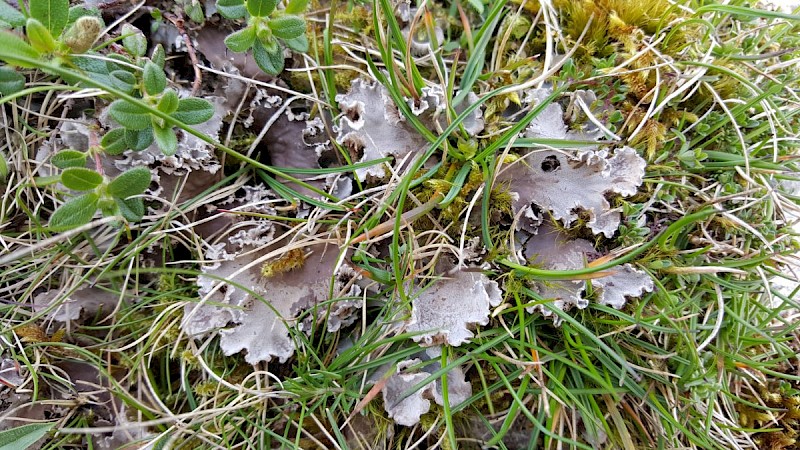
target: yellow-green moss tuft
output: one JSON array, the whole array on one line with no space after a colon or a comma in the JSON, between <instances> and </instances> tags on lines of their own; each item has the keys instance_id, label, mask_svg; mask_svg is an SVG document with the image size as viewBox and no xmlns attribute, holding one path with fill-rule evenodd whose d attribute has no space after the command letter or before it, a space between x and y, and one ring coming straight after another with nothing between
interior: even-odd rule
<instances>
[{"instance_id":1,"label":"yellow-green moss tuft","mask_svg":"<svg viewBox=\"0 0 800 450\"><path fill-rule=\"evenodd\" d=\"M306 256L305 252L301 249L293 249L288 251L275 261L268 261L263 264L261 268L261 273L263 277L267 278L282 274L293 270L302 267L305 262Z\"/></svg>"}]
</instances>

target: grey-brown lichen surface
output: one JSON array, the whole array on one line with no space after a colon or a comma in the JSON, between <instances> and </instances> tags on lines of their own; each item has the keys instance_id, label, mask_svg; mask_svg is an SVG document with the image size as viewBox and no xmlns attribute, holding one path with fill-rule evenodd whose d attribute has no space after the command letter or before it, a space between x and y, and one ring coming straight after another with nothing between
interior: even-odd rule
<instances>
[{"instance_id":1,"label":"grey-brown lichen surface","mask_svg":"<svg viewBox=\"0 0 800 450\"><path fill-rule=\"evenodd\" d=\"M589 299L584 295L589 282L597 296L597 302L619 309L625 305L627 297L636 297L653 290L654 284L649 275L627 263L611 268L599 274L604 276L585 281L581 280L545 280L532 282L533 287L542 298L553 301L548 304L565 311L573 307L583 309L589 305ZM530 236L524 244L523 255L533 265L550 270L573 270L580 269L597 256L595 248L589 241L582 239L572 239L548 223L544 223L540 226L536 235ZM552 316L553 312L542 304L529 308L530 312L539 311L546 317Z\"/></svg>"},{"instance_id":2,"label":"grey-brown lichen surface","mask_svg":"<svg viewBox=\"0 0 800 450\"><path fill-rule=\"evenodd\" d=\"M502 294L496 282L489 280L487 276L473 268L472 271L457 269L447 274L443 278L433 282L428 288L413 294L411 317L407 324L407 332L418 333L412 338L423 346L447 344L457 346L467 342L473 337L472 329L476 325L486 325L489 320L490 306L498 306L502 301Z\"/></svg>"},{"instance_id":3,"label":"grey-brown lichen surface","mask_svg":"<svg viewBox=\"0 0 800 450\"><path fill-rule=\"evenodd\" d=\"M344 95L338 95L336 99L343 114L339 126L338 142L354 154L362 154L358 162L377 160L389 156L402 160L409 155L415 155L425 148L428 141L402 119L386 88L376 82L371 83L361 79L357 79L352 82L350 91ZM368 177L383 178L385 174L383 165L375 165L355 170L356 175L363 182Z\"/></svg>"},{"instance_id":4,"label":"grey-brown lichen surface","mask_svg":"<svg viewBox=\"0 0 800 450\"><path fill-rule=\"evenodd\" d=\"M361 276L339 261L342 248L328 244L298 244L302 235L280 237L282 228L268 219L235 215L224 235L206 246L202 274L198 279L200 302L186 305L182 329L195 338L218 334L221 349L227 355L245 351L245 360L252 364L275 359L283 363L296 352L294 332L310 332L313 322L325 316L329 332L352 324L362 303L352 297L363 292L360 284L352 282ZM631 147L601 148L602 140L597 145L576 149L534 149L522 154L514 163L500 167L496 183L511 190L523 260L551 271L583 268L598 253L590 241L568 238L548 223L547 215L569 227L584 213L587 227L594 233L612 237L620 223L620 212L608 203L608 195L634 195L643 178L645 162ZM382 390L387 414L399 424L413 426L430 407L431 400L443 405L442 383L438 380L402 399L408 389L438 370L438 363L431 363L421 369L412 368L440 354L440 345L460 346L473 340L477 326L488 324L491 310L503 302L504 291L477 266L453 268L432 281L409 286L410 315L400 328L431 353L401 362ZM391 156L394 170L402 170L428 147L428 141L404 119L383 85L356 78L347 94L336 96L343 114L335 128L337 142L359 156L359 163ZM596 302L620 309L628 299L654 288L648 275L626 263L596 279L530 283L531 288L557 309L585 308L591 299L586 294L589 282ZM303 139L287 139L285 135L271 137L270 158L281 167L320 168L319 157L331 147L323 138L322 122L287 111L278 118L284 130L291 129ZM554 102L524 130L523 137L584 141L602 139L602 132L591 124L577 131L566 126L563 107ZM436 86L427 86L417 100L405 99L409 110L435 135L447 127L444 92ZM271 205L279 198L264 188L245 187L245 196L221 206L238 211L276 215ZM453 407L472 393L460 366L448 373L449 401ZM302 251L303 261L288 271L265 275L264 268L294 251ZM355 170L355 176L362 181L382 179L390 166L379 164ZM476 136L484 126L480 107L466 117L462 125L469 136ZM585 103L568 109L573 121L585 113L592 96L577 96L572 101ZM530 91L524 100L530 108L549 94L548 89ZM471 94L455 111L458 115L478 98ZM316 187L330 190L332 180L308 180ZM551 310L540 305L527 310L554 317ZM305 311L323 303L324 313L317 317ZM302 186L291 186L305 194L313 194ZM470 263L481 264L480 257Z\"/></svg>"},{"instance_id":5,"label":"grey-brown lichen surface","mask_svg":"<svg viewBox=\"0 0 800 450\"><path fill-rule=\"evenodd\" d=\"M433 362L423 367L414 369L418 365L425 361L437 358L441 355L441 347L430 347L417 358L402 361L397 364L397 372L390 376L381 390L384 402L384 407L390 418L400 425L411 426L418 424L421 416L430 410L430 399L439 405L445 405L442 380L437 380L403 398L407 391L427 378L433 373L441 369L441 363ZM447 383L448 403L451 408L464 401L472 395L472 386L465 378L463 367L457 366L447 372Z\"/></svg>"},{"instance_id":6,"label":"grey-brown lichen surface","mask_svg":"<svg viewBox=\"0 0 800 450\"><path fill-rule=\"evenodd\" d=\"M209 259L216 259L204 267L203 272L207 274L199 277L200 294L206 303L187 305L183 329L195 337L217 330L220 336L220 346L225 354L230 355L246 350L245 360L252 364L277 358L283 363L295 352L295 345L289 328L299 328L298 316L303 311L330 299L330 280L334 273L334 266L339 255L337 247L320 244L301 247L302 251L310 253L299 267L267 277L262 272L262 262L270 262L263 257L272 254L276 255L271 259L280 259L285 241L273 241L269 246L261 247L249 244L242 246L240 251L229 253L221 246L212 247L206 254ZM341 311L334 309L331 320L337 330L353 310L350 303Z\"/></svg>"},{"instance_id":7,"label":"grey-brown lichen surface","mask_svg":"<svg viewBox=\"0 0 800 450\"><path fill-rule=\"evenodd\" d=\"M221 348L227 355L246 350L246 361L287 360L295 350L290 328L309 331L311 316L299 322L295 319L306 309L330 299L330 281L339 256L339 247L318 245L306 249L313 255L296 269L266 278L260 271L264 263L281 257L281 247L291 244L285 239L276 239L274 224L265 219L238 217L226 237L207 247L202 275L198 282L202 303L187 306L183 330L196 337L219 331ZM595 233L612 236L620 224L620 213L605 199L609 195L633 196L643 179L645 162L629 146L610 150L594 147L572 150L539 149L527 152L511 165L500 168L497 182L511 190L520 236L526 237L522 254L533 264L552 270L580 269L596 249L586 240L567 240L534 214L534 206L569 227L582 213L588 214L587 227ZM411 309L405 328L421 346L461 345L472 340L476 326L488 324L490 309L503 303L503 290L476 267L453 269L428 285L413 286ZM383 86L356 78L347 94L336 97L343 113L339 120L337 142L354 151L362 152L361 162L390 156L406 162L427 148L428 142L404 120ZM627 264L592 282L597 302L620 308L628 298L653 289L649 276ZM602 134L595 128L571 132L564 121L562 106L554 102L526 130L523 136L559 139L598 139ZM585 296L586 280L533 283L533 288L558 309L585 308L589 301ZM435 87L424 87L418 100L407 100L410 111L430 130L436 133L446 126L443 91ZM316 168L323 142L310 143L301 138L294 142L277 140L270 151L281 165ZM332 332L350 323L361 302L350 300L336 300L328 310L328 327ZM286 121L305 136L319 129L321 124L291 113L295 120ZM465 130L472 136L484 128L480 107L464 121ZM383 164L355 170L359 180L380 179L386 174ZM267 201L248 208L246 204L255 199L254 190L249 188L244 210L274 214ZM525 101L533 105L551 92L546 89L529 92ZM540 306L528 309L550 316L552 311ZM571 109L573 118L585 113L585 107ZM458 111L478 100L469 95ZM361 292L359 286L351 284L349 294ZM297 154L298 145L311 153Z\"/></svg>"},{"instance_id":8,"label":"grey-brown lichen surface","mask_svg":"<svg viewBox=\"0 0 800 450\"><path fill-rule=\"evenodd\" d=\"M607 237L613 236L620 224L620 211L609 204L606 196L612 194L630 196L636 193L644 175L645 162L632 148L622 147L609 154L606 150L592 151L574 151L534 150L500 172L497 180L502 184L506 184L515 196L513 204L515 213L521 213L520 227L538 219L532 209L532 205L538 206L568 226L578 219L580 210L588 214L587 226L596 234L602 233Z\"/></svg>"},{"instance_id":9,"label":"grey-brown lichen surface","mask_svg":"<svg viewBox=\"0 0 800 450\"><path fill-rule=\"evenodd\" d=\"M429 148L429 142L408 122L398 109L386 88L376 82L370 82L360 78L352 81L348 94L337 95L336 99L342 112L342 116L338 128L337 142L345 147L355 156L361 155L357 162L373 161L392 156L399 165L394 169L401 169L413 159ZM434 132L440 131L446 127L445 95L441 87L433 85L422 88L422 95L417 99L406 99L409 108L425 127ZM361 182L370 177L381 179L387 174L382 163L367 167L356 169L355 173ZM480 110L478 109L464 119L463 125L469 134L474 135L481 131L484 125ZM455 111L462 111L468 105L478 100L473 93Z\"/></svg>"},{"instance_id":10,"label":"grey-brown lichen surface","mask_svg":"<svg viewBox=\"0 0 800 450\"><path fill-rule=\"evenodd\" d=\"M246 350L245 360L252 364L277 358L284 362L295 352L295 345L290 332L290 328L298 328L297 316L306 309L331 299L331 282L339 256L339 247L310 240L291 242L277 235L276 225L267 219L251 216L237 216L224 237L205 249L202 275L198 277L200 303L186 304L182 330L197 339L217 331L220 336L220 346L225 354L231 355ZM270 192L262 188L246 188L246 193L238 202L237 211L275 215L275 211L269 204ZM329 321L331 327L338 329L342 323L347 324L356 306L349 303L345 305L334 304ZM287 270L265 275L263 266L291 255L299 259ZM337 282L334 287L334 295L344 284ZM353 287L348 284L347 289L351 292Z\"/></svg>"},{"instance_id":11,"label":"grey-brown lichen surface","mask_svg":"<svg viewBox=\"0 0 800 450\"><path fill-rule=\"evenodd\" d=\"M535 213L534 206L549 213L568 227L579 218L581 211L588 215L587 225L594 233L612 237L620 225L620 212L609 203L607 197L611 195L626 197L634 195L641 184L645 173L646 161L632 148L625 146L612 149L600 148L603 133L591 123L580 130L570 130L564 119L564 111L559 103L555 102L547 105L541 113L532 120L522 135L528 138L542 138L569 141L594 141L598 144L571 149L549 149L543 146L539 149L531 150L521 155L519 160L500 168L497 183L507 186L514 196L513 209L519 220L517 226L532 233L542 218ZM524 101L532 107L541 102L553 92L551 88L528 90ZM570 116L576 118L587 114L575 104L590 102L593 97L583 93L573 95Z\"/></svg>"},{"instance_id":12,"label":"grey-brown lichen surface","mask_svg":"<svg viewBox=\"0 0 800 450\"><path fill-rule=\"evenodd\" d=\"M91 286L78 289L68 294L57 289L46 291L35 295L33 299L33 308L36 312L49 310L48 317L59 322L77 321L82 317L102 315L110 315L115 309L120 299L109 290L96 286Z\"/></svg>"}]
</instances>

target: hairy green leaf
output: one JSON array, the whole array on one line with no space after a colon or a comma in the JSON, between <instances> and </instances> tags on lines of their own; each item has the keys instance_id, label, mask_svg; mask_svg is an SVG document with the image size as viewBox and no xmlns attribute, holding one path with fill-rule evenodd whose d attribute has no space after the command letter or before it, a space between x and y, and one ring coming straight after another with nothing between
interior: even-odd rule
<instances>
[{"instance_id":1,"label":"hairy green leaf","mask_svg":"<svg viewBox=\"0 0 800 450\"><path fill-rule=\"evenodd\" d=\"M98 204L98 208L101 212L102 216L105 217L120 216L121 212L116 199L110 198L101 198Z\"/></svg>"},{"instance_id":2,"label":"hairy green leaf","mask_svg":"<svg viewBox=\"0 0 800 450\"><path fill-rule=\"evenodd\" d=\"M105 85L114 85L109 73L115 70L119 70L120 66L111 61L105 61L97 59L93 57L89 57L79 55L70 57L70 62L77 68L85 72L85 75L89 76L92 80ZM74 84L79 84L86 86L80 79L71 77L65 73L62 77L68 82ZM114 55L108 55L109 59L115 58Z\"/></svg>"},{"instance_id":3,"label":"hairy green leaf","mask_svg":"<svg viewBox=\"0 0 800 450\"><path fill-rule=\"evenodd\" d=\"M99 197L95 192L90 192L74 198L61 205L53 214L50 218L49 223L52 230L59 231L66 230L86 224L91 220L97 210Z\"/></svg>"},{"instance_id":4,"label":"hairy green leaf","mask_svg":"<svg viewBox=\"0 0 800 450\"><path fill-rule=\"evenodd\" d=\"M125 140L127 147L134 151L142 151L151 145L154 140L152 126L148 126L147 128L140 130L135 130L125 129Z\"/></svg>"},{"instance_id":5,"label":"hairy green leaf","mask_svg":"<svg viewBox=\"0 0 800 450\"><path fill-rule=\"evenodd\" d=\"M83 17L93 17L102 20L102 13L96 8L89 8L82 6L71 6L69 9L68 16L67 29L76 22Z\"/></svg>"},{"instance_id":6,"label":"hairy green leaf","mask_svg":"<svg viewBox=\"0 0 800 450\"><path fill-rule=\"evenodd\" d=\"M248 26L243 29L231 34L225 38L224 43L229 49L235 52L244 52L250 49L256 40L256 31L254 26Z\"/></svg>"},{"instance_id":7,"label":"hairy green leaf","mask_svg":"<svg viewBox=\"0 0 800 450\"><path fill-rule=\"evenodd\" d=\"M138 198L119 199L115 199L117 205L122 216L129 222L137 222L141 220L145 213L145 209L143 199L136 197Z\"/></svg>"},{"instance_id":8,"label":"hairy green leaf","mask_svg":"<svg viewBox=\"0 0 800 450\"><path fill-rule=\"evenodd\" d=\"M33 18L29 18L26 23L26 35L32 47L39 52L44 53L51 53L56 49L57 45L55 40L48 29L39 21Z\"/></svg>"},{"instance_id":9,"label":"hairy green leaf","mask_svg":"<svg viewBox=\"0 0 800 450\"><path fill-rule=\"evenodd\" d=\"M309 43L306 35L304 34L297 37L298 38L288 39L284 40L285 44L292 50L296 52L303 53L307 52L309 48Z\"/></svg>"},{"instance_id":10,"label":"hairy green leaf","mask_svg":"<svg viewBox=\"0 0 800 450\"><path fill-rule=\"evenodd\" d=\"M148 111L137 105L128 102L124 100L118 99L111 103L109 107L109 115L118 123L127 129L138 130L145 129L151 125L151 119Z\"/></svg>"},{"instance_id":11,"label":"hairy green leaf","mask_svg":"<svg viewBox=\"0 0 800 450\"><path fill-rule=\"evenodd\" d=\"M29 6L30 16L39 21L46 27L53 36L58 37L66 26L69 18L69 0L29 0Z\"/></svg>"},{"instance_id":12,"label":"hairy green leaf","mask_svg":"<svg viewBox=\"0 0 800 450\"><path fill-rule=\"evenodd\" d=\"M268 22L268 25L275 36L281 39L294 39L304 34L306 29L305 20L300 17L292 15L284 15L273 19Z\"/></svg>"},{"instance_id":13,"label":"hairy green leaf","mask_svg":"<svg viewBox=\"0 0 800 450\"><path fill-rule=\"evenodd\" d=\"M34 68L35 64L17 58L39 59L40 53L18 36L9 32L0 31L0 61L4 61L8 64L25 68Z\"/></svg>"},{"instance_id":14,"label":"hairy green leaf","mask_svg":"<svg viewBox=\"0 0 800 450\"><path fill-rule=\"evenodd\" d=\"M168 156L174 155L177 151L177 146L178 144L176 135L171 126L163 126L153 125L153 133L157 144L164 154Z\"/></svg>"},{"instance_id":15,"label":"hairy green leaf","mask_svg":"<svg viewBox=\"0 0 800 450\"><path fill-rule=\"evenodd\" d=\"M267 52L275 52L279 47L278 40L274 36L271 30L268 26L260 26L257 31L257 39L259 42Z\"/></svg>"},{"instance_id":16,"label":"hairy green leaf","mask_svg":"<svg viewBox=\"0 0 800 450\"><path fill-rule=\"evenodd\" d=\"M171 114L177 110L179 103L179 99L177 93L172 89L166 89L163 93L162 97L159 100L157 107L159 110L167 114Z\"/></svg>"},{"instance_id":17,"label":"hairy green leaf","mask_svg":"<svg viewBox=\"0 0 800 450\"><path fill-rule=\"evenodd\" d=\"M166 54L164 48L160 43L153 50L151 56L151 60L156 64L163 69L165 65Z\"/></svg>"},{"instance_id":18,"label":"hairy green leaf","mask_svg":"<svg viewBox=\"0 0 800 450\"><path fill-rule=\"evenodd\" d=\"M0 96L9 95L13 94L22 90L25 86L26 79L23 75L8 67L0 67Z\"/></svg>"},{"instance_id":19,"label":"hairy green leaf","mask_svg":"<svg viewBox=\"0 0 800 450\"><path fill-rule=\"evenodd\" d=\"M54 175L50 176L42 176L34 178L34 185L38 187L42 187L49 186L57 184L60 180L60 175Z\"/></svg>"},{"instance_id":20,"label":"hairy green leaf","mask_svg":"<svg viewBox=\"0 0 800 450\"><path fill-rule=\"evenodd\" d=\"M20 27L24 26L26 20L24 15L19 11L3 0L0 0L0 21L7 23L10 27Z\"/></svg>"},{"instance_id":21,"label":"hairy green leaf","mask_svg":"<svg viewBox=\"0 0 800 450\"><path fill-rule=\"evenodd\" d=\"M144 56L147 48L147 40L143 33L137 28L128 24L124 24L121 31L123 38L122 40L123 46L131 55L138 57Z\"/></svg>"},{"instance_id":22,"label":"hairy green leaf","mask_svg":"<svg viewBox=\"0 0 800 450\"><path fill-rule=\"evenodd\" d=\"M206 122L214 116L214 107L209 101L197 98L188 98L186 99L180 99L178 107L176 111L172 115L173 118L187 125L194 125Z\"/></svg>"},{"instance_id":23,"label":"hairy green leaf","mask_svg":"<svg viewBox=\"0 0 800 450\"><path fill-rule=\"evenodd\" d=\"M114 53L105 55L107 59L104 61L100 61L94 58L84 58L79 56L72 59L88 59L92 61L98 61L106 66L106 72L110 73L116 70L123 70L132 74L136 73L136 69L130 66L132 63L131 59L126 55ZM95 70L90 70L94 72Z\"/></svg>"},{"instance_id":24,"label":"hairy green leaf","mask_svg":"<svg viewBox=\"0 0 800 450\"><path fill-rule=\"evenodd\" d=\"M205 15L202 7L200 3L191 2L184 4L184 11L187 16L194 22L199 24L203 23L205 19Z\"/></svg>"},{"instance_id":25,"label":"hairy green leaf","mask_svg":"<svg viewBox=\"0 0 800 450\"><path fill-rule=\"evenodd\" d=\"M84 53L90 49L101 32L104 24L100 18L89 15L84 15L76 20L67 30L63 35L61 39L71 50L74 53Z\"/></svg>"},{"instance_id":26,"label":"hairy green leaf","mask_svg":"<svg viewBox=\"0 0 800 450\"><path fill-rule=\"evenodd\" d=\"M286 14L298 14L304 12L306 9L308 4L308 0L289 0L285 10Z\"/></svg>"},{"instance_id":27,"label":"hairy green leaf","mask_svg":"<svg viewBox=\"0 0 800 450\"><path fill-rule=\"evenodd\" d=\"M244 4L244 0L217 0L216 4L218 12L224 17L230 19L237 19L245 17L247 13L247 10Z\"/></svg>"},{"instance_id":28,"label":"hairy green leaf","mask_svg":"<svg viewBox=\"0 0 800 450\"><path fill-rule=\"evenodd\" d=\"M84 167L86 164L87 157L85 153L77 150L68 149L57 152L51 159L51 163L58 168L63 169L74 167Z\"/></svg>"},{"instance_id":29,"label":"hairy green leaf","mask_svg":"<svg viewBox=\"0 0 800 450\"><path fill-rule=\"evenodd\" d=\"M154 7L150 12L151 17L154 21L150 27L150 31L153 32L157 31L160 26L160 22L162 22L164 17L160 9Z\"/></svg>"},{"instance_id":30,"label":"hairy green leaf","mask_svg":"<svg viewBox=\"0 0 800 450\"><path fill-rule=\"evenodd\" d=\"M124 199L132 196L141 194L149 187L151 179L151 174L150 169L140 166L125 172L121 174L109 183L108 188L109 195Z\"/></svg>"},{"instance_id":31,"label":"hairy green leaf","mask_svg":"<svg viewBox=\"0 0 800 450\"><path fill-rule=\"evenodd\" d=\"M101 145L106 153L110 155L118 155L123 153L128 147L125 137L127 131L121 127L107 131L101 140Z\"/></svg>"},{"instance_id":32,"label":"hairy green leaf","mask_svg":"<svg viewBox=\"0 0 800 450\"><path fill-rule=\"evenodd\" d=\"M247 10L252 16L261 17L266 17L270 15L275 8L277 4L277 0L246 0L246 4Z\"/></svg>"},{"instance_id":33,"label":"hairy green leaf","mask_svg":"<svg viewBox=\"0 0 800 450\"><path fill-rule=\"evenodd\" d=\"M137 81L135 76L131 73L127 71L123 70L113 70L109 75L110 81L111 79L112 86L122 91L127 93L131 93L134 91Z\"/></svg>"},{"instance_id":34,"label":"hairy green leaf","mask_svg":"<svg viewBox=\"0 0 800 450\"><path fill-rule=\"evenodd\" d=\"M145 91L150 95L157 95L163 92L167 84L167 80L163 70L159 66L149 60L145 65L143 71L143 82Z\"/></svg>"},{"instance_id":35,"label":"hairy green leaf","mask_svg":"<svg viewBox=\"0 0 800 450\"><path fill-rule=\"evenodd\" d=\"M47 434L49 430L53 427L54 423L35 423L21 426L0 431L0 450L25 450Z\"/></svg>"},{"instance_id":36,"label":"hairy green leaf","mask_svg":"<svg viewBox=\"0 0 800 450\"><path fill-rule=\"evenodd\" d=\"M103 176L96 171L83 167L69 167L62 172L61 177L62 184L67 188L79 191L85 191L93 189L103 183Z\"/></svg>"},{"instance_id":37,"label":"hairy green leaf","mask_svg":"<svg viewBox=\"0 0 800 450\"><path fill-rule=\"evenodd\" d=\"M253 57L259 67L265 72L272 75L278 75L283 70L284 64L284 59L282 49L278 45L276 51L267 51L260 41L256 41L253 47Z\"/></svg>"}]
</instances>

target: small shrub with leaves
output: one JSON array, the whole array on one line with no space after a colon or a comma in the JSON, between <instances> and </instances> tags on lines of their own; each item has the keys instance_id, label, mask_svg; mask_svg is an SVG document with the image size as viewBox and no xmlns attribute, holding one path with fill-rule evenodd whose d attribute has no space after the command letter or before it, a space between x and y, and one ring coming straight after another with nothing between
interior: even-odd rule
<instances>
[{"instance_id":1,"label":"small shrub with leaves","mask_svg":"<svg viewBox=\"0 0 800 450\"><path fill-rule=\"evenodd\" d=\"M0 66L0 96L8 96L24 90L27 80L25 74L13 68L36 69L58 76L67 83L86 86L88 77L95 83L86 87L104 86L112 96L107 114L121 127L112 129L103 135L99 146L93 146L86 153L71 149L60 152L53 157L53 164L63 170L60 181L66 188L83 193L67 202L55 211L50 220L51 229L65 230L88 223L99 209L106 216L120 216L129 221L139 221L145 213L142 198L129 198L143 193L150 181L149 169L139 168L126 172L111 180L104 176L99 166L97 171L86 167L87 156L102 152L115 156L128 149L140 152L155 142L165 155L176 154L178 142L174 129L177 124L196 125L208 120L214 115L214 108L207 100L196 98L180 98L177 91L170 87L164 70L165 53L160 44L154 48L150 57L146 57L148 42L143 32L127 23L121 29L122 51L102 55L92 50L104 26L98 12L81 7L70 7L68 0L30 0L27 11L17 9L4 1L0 1L0 59L7 66Z\"/></svg>"},{"instance_id":2,"label":"small shrub with leaves","mask_svg":"<svg viewBox=\"0 0 800 450\"><path fill-rule=\"evenodd\" d=\"M217 7L220 14L229 19L238 19L248 17L246 27L229 35L225 40L226 47L235 52L245 52L252 49L254 59L260 68L268 74L277 75L283 70L284 64L283 50L284 46L298 52L306 52L308 48L308 40L305 34L306 26L305 20L298 15L306 9L307 0L290 0L283 11L276 8L279 0L217 0Z\"/></svg>"},{"instance_id":3,"label":"small shrub with leaves","mask_svg":"<svg viewBox=\"0 0 800 450\"><path fill-rule=\"evenodd\" d=\"M66 188L83 193L63 204L51 215L49 224L52 230L59 231L73 228L89 223L99 209L105 217L120 216L131 222L140 221L145 211L143 200L139 197L131 198L144 192L151 182L151 171L143 166L129 170L110 180L96 171L85 167L87 155L86 153L70 149L59 152L53 156L52 162L55 166L63 169L60 180Z\"/></svg>"},{"instance_id":4,"label":"small shrub with leaves","mask_svg":"<svg viewBox=\"0 0 800 450\"><path fill-rule=\"evenodd\" d=\"M141 95L142 101L152 108L148 108L122 99L115 100L109 107L109 114L122 128L112 130L104 136L103 146L112 153L117 153L126 148L141 150L149 146L154 140L165 155L176 154L178 142L174 129L176 122L181 122L187 125L196 125L207 121L214 115L214 108L207 100L196 98L180 98L175 90L167 87L167 80L162 67L151 60L144 62L142 72L134 75L124 71L118 74L119 87L133 94ZM169 116L168 118L153 113L155 110ZM125 81L121 77L123 73L128 74Z\"/></svg>"},{"instance_id":5,"label":"small shrub with leaves","mask_svg":"<svg viewBox=\"0 0 800 450\"><path fill-rule=\"evenodd\" d=\"M24 31L27 43L14 34L7 32L1 32L0 41L5 45L12 45L24 56L41 59L60 65L69 65L74 55L85 53L90 50L99 37L104 25L97 11L81 7L69 7L69 0L30 0L27 15L4 1L0 1L0 29L12 29ZM8 64L24 67L33 67L30 63L19 60L6 60ZM15 76L18 88L20 78ZM3 72L9 72L6 67ZM9 76L5 75L3 80Z\"/></svg>"},{"instance_id":6,"label":"small shrub with leaves","mask_svg":"<svg viewBox=\"0 0 800 450\"><path fill-rule=\"evenodd\" d=\"M178 121L187 125L196 125L211 119L215 110L207 100L196 98L180 99L176 90L169 88L164 69L165 53L160 45L154 49L151 58L146 58L147 40L140 30L128 24L122 26L122 43L127 55L114 53L106 57L120 62L104 61L94 57L85 57L74 54L88 52L99 36L102 26L100 19L90 15L90 10L70 8L67 0L31 0L30 5L30 17L26 18L23 14L4 2L0 8L0 27L6 23L15 28L24 26L27 42L14 33L0 31L0 45L9 51L0 55L0 60L12 66L48 69L36 61L46 61L60 66L68 63L96 81L140 100L145 105L120 99L111 102L109 114L122 128L112 130L103 138L102 145L109 154L118 154L127 149L142 150L155 142L165 154L170 155L177 151L177 138L173 129ZM8 95L23 89L26 81L23 75L7 67L0 67L0 94ZM66 81L80 84L80 77L62 76ZM71 16L78 16L68 28Z\"/></svg>"},{"instance_id":7,"label":"small shrub with leaves","mask_svg":"<svg viewBox=\"0 0 800 450\"><path fill-rule=\"evenodd\" d=\"M122 28L122 39L123 47L132 58L131 63L142 70L132 69L130 65L119 65L108 73L109 81L115 88L140 100L147 105L138 104L118 98L109 106L109 114L121 127L110 131L103 137L102 145L109 154L118 154L127 149L138 151L145 149L155 141L164 154L171 155L177 151L177 137L174 130L177 121L189 125L196 125L207 121L213 116L214 110L209 101L197 98L188 98L180 99L175 89L168 87L168 81L164 72L165 54L162 45L155 46L150 58L145 57L147 50L147 41L142 32L132 25L125 24Z\"/></svg>"},{"instance_id":8,"label":"small shrub with leaves","mask_svg":"<svg viewBox=\"0 0 800 450\"><path fill-rule=\"evenodd\" d=\"M180 7L185 15L192 21L196 23L202 24L205 19L205 13L202 6L202 2L195 0L179 0L176 2L176 6Z\"/></svg>"}]
</instances>

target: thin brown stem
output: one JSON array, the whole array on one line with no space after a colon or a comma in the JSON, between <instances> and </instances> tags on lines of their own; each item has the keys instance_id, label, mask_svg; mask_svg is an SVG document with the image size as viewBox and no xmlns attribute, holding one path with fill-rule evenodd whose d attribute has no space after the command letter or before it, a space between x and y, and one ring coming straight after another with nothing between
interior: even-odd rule
<instances>
[{"instance_id":1,"label":"thin brown stem","mask_svg":"<svg viewBox=\"0 0 800 450\"><path fill-rule=\"evenodd\" d=\"M184 19L180 11L177 16L169 15L165 14L164 16L177 28L185 43L187 48L187 52L193 67L195 77L192 84L191 95L194 96L199 92L202 82L202 73L199 67L199 63L197 57L192 41L188 34L184 25L185 23Z\"/></svg>"}]
</instances>

